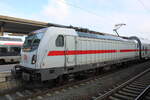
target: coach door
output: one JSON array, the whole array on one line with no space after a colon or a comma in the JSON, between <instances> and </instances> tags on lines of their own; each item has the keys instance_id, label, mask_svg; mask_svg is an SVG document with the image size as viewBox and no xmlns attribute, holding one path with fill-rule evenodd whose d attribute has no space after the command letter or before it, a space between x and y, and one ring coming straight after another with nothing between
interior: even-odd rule
<instances>
[{"instance_id":1,"label":"coach door","mask_svg":"<svg viewBox=\"0 0 150 100\"><path fill-rule=\"evenodd\" d=\"M75 44L76 46L75 41L75 37L73 36L66 36L65 39L65 47L66 51L65 54L66 52L65 58L66 66L74 66L76 61L75 55L76 57L75 52L75 48L76 48Z\"/></svg>"}]
</instances>

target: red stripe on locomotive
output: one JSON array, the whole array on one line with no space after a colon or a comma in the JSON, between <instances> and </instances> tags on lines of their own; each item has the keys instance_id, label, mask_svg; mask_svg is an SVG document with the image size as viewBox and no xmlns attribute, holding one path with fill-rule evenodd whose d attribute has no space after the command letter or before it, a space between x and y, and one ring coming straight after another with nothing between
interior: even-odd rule
<instances>
[{"instance_id":1,"label":"red stripe on locomotive","mask_svg":"<svg viewBox=\"0 0 150 100\"><path fill-rule=\"evenodd\" d=\"M140 50L136 49L127 49L129 50L125 49L127 50L75 50L61 51L49 51L48 56L55 56L68 55L75 55L88 54L97 54L106 53L110 53L123 52L136 52Z\"/></svg>"}]
</instances>

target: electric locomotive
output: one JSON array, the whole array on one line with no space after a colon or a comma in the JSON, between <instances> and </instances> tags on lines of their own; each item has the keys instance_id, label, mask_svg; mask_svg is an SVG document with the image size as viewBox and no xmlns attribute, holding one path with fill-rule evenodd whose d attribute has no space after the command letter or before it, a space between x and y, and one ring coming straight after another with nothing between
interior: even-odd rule
<instances>
[{"instance_id":1,"label":"electric locomotive","mask_svg":"<svg viewBox=\"0 0 150 100\"><path fill-rule=\"evenodd\" d=\"M81 73L88 70L93 69L103 68L110 65L115 64L126 62L139 59L146 58L144 57L149 58L150 56L150 44L142 44L141 40L139 38L135 37L126 38L98 32L96 32L84 29L72 27L73 28L63 27L57 27L53 26L53 27L44 28L33 32L27 37L26 38L21 53L21 61L19 65L15 67L13 73L14 72L20 75L23 79L28 81L33 80L45 81L55 79L61 76L76 73Z\"/></svg>"}]
</instances>

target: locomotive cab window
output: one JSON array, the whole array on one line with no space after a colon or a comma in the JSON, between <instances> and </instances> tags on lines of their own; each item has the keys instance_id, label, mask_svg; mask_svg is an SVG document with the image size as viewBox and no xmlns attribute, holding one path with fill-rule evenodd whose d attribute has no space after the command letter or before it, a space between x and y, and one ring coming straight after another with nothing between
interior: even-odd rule
<instances>
[{"instance_id":1,"label":"locomotive cab window","mask_svg":"<svg viewBox=\"0 0 150 100\"><path fill-rule=\"evenodd\" d=\"M59 35L56 40L56 46L59 47L63 47L64 45L64 39L63 35Z\"/></svg>"}]
</instances>

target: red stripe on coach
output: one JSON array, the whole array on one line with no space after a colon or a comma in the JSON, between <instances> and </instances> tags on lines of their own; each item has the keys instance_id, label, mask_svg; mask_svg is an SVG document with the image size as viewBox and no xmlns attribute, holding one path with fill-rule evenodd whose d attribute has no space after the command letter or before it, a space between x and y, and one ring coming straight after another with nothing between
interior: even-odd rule
<instances>
[{"instance_id":1,"label":"red stripe on coach","mask_svg":"<svg viewBox=\"0 0 150 100\"><path fill-rule=\"evenodd\" d=\"M5 43L2 45L23 45L23 43Z\"/></svg>"}]
</instances>

